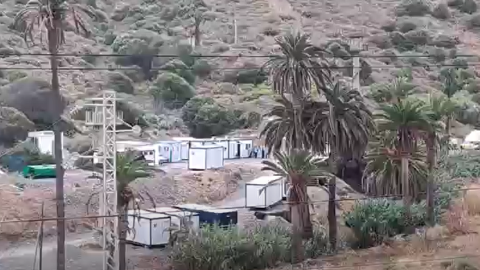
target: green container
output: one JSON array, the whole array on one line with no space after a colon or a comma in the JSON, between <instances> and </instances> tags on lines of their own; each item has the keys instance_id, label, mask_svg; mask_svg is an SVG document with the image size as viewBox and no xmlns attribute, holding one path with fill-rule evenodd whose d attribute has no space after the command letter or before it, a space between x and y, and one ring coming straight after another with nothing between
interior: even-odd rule
<instances>
[{"instance_id":1,"label":"green container","mask_svg":"<svg viewBox=\"0 0 480 270\"><path fill-rule=\"evenodd\" d=\"M30 166L25 166L23 170L23 175L24 177L39 178L56 177L56 174L55 165L28 165Z\"/></svg>"}]
</instances>

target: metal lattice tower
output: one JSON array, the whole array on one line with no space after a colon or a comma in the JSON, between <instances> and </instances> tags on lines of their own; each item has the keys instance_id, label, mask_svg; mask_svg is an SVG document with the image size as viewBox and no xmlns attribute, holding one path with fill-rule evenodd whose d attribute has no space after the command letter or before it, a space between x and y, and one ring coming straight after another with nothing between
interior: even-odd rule
<instances>
[{"instance_id":1,"label":"metal lattice tower","mask_svg":"<svg viewBox=\"0 0 480 270\"><path fill-rule=\"evenodd\" d=\"M99 224L102 230L103 234L102 240L103 248L107 250L104 256L104 270L114 270L118 269L118 227L117 204L116 173L116 127L117 123L116 100L116 93L112 91L104 91L101 98L96 98L88 99L93 103L85 105L94 107L93 111L87 111L85 124L92 126L101 127L103 135L102 142L99 146L98 153L95 157L103 164L103 174L101 186L99 214L106 217L99 219Z\"/></svg>"}]
</instances>

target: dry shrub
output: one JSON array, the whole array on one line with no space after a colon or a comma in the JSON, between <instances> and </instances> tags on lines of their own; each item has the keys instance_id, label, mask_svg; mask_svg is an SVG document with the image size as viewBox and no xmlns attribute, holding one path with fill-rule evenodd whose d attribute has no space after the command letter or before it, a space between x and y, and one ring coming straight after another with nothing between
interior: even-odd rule
<instances>
[{"instance_id":1,"label":"dry shrub","mask_svg":"<svg viewBox=\"0 0 480 270\"><path fill-rule=\"evenodd\" d=\"M469 215L479 215L480 213L480 185L476 184L472 184L467 187L468 190L465 192L464 199L464 203L466 208Z\"/></svg>"},{"instance_id":2,"label":"dry shrub","mask_svg":"<svg viewBox=\"0 0 480 270\"><path fill-rule=\"evenodd\" d=\"M463 200L461 200L454 203L450 208L443 216L443 220L450 234L459 235L467 234L471 232L468 219L468 212L464 203Z\"/></svg>"}]
</instances>

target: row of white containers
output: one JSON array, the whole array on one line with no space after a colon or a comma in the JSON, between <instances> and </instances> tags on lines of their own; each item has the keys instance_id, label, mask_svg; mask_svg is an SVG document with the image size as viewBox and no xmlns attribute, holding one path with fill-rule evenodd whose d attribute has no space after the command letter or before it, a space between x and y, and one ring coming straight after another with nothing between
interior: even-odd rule
<instances>
[{"instance_id":1,"label":"row of white containers","mask_svg":"<svg viewBox=\"0 0 480 270\"><path fill-rule=\"evenodd\" d=\"M179 137L172 140L174 141L163 141L156 143L148 143L129 141L117 141L117 151L125 151L128 147L142 152L147 160L151 163L157 165L163 162L179 162L183 160L189 160L188 168L192 170L202 170L220 168L224 167L224 159L247 158L250 156L250 152L253 146L253 140L225 139L206 139L204 140L192 138Z\"/></svg>"}]
</instances>

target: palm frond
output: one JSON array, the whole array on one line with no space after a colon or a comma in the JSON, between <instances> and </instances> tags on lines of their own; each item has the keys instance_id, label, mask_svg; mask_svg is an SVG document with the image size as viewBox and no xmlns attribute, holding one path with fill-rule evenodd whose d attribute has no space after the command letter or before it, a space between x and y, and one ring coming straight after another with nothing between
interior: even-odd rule
<instances>
[{"instance_id":1,"label":"palm frond","mask_svg":"<svg viewBox=\"0 0 480 270\"><path fill-rule=\"evenodd\" d=\"M54 47L48 48L58 50L59 46L65 43L65 30L69 24L72 25L77 33L88 37L90 33L83 15L93 18L97 17L95 11L89 6L85 6L78 4L71 4L64 0L31 0L16 14L13 24L15 29L22 31L26 42L35 42L34 35L36 31L40 36L40 42L43 42L44 36L47 35L47 41L50 46L56 45L55 49ZM57 40L50 40L55 37Z\"/></svg>"}]
</instances>

